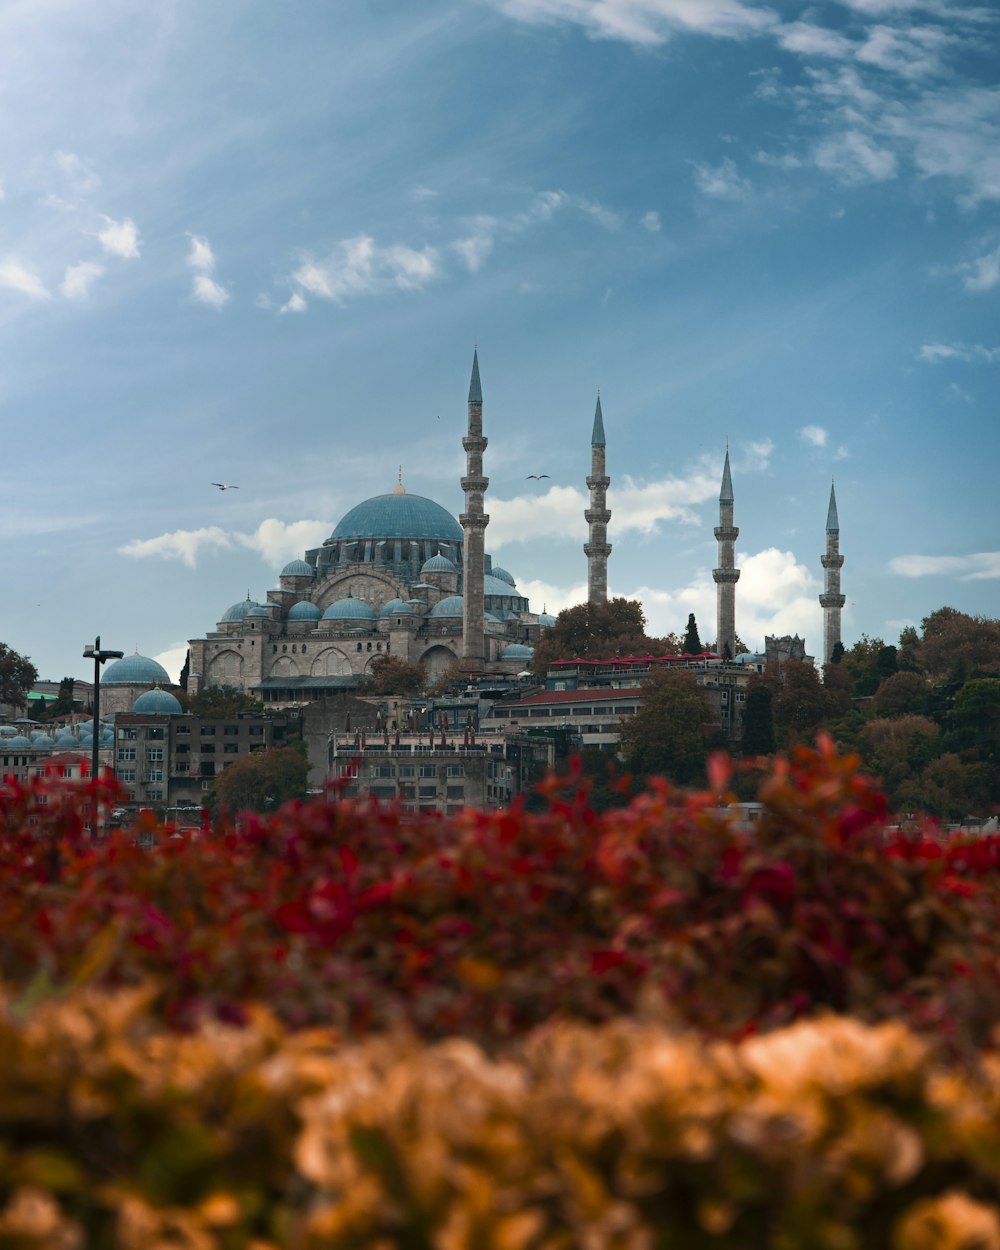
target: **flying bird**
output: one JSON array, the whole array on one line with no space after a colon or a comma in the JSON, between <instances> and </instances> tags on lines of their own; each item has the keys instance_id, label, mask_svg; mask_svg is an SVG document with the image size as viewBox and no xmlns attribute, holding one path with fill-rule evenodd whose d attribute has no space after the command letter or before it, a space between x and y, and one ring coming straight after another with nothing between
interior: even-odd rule
<instances>
[{"instance_id":1,"label":"flying bird","mask_svg":"<svg viewBox=\"0 0 1000 1250\"><path fill-rule=\"evenodd\" d=\"M239 486L234 484L229 484L218 482L212 482L211 485L215 486L222 491L225 491L231 489L239 489Z\"/></svg>"},{"instance_id":2,"label":"flying bird","mask_svg":"<svg viewBox=\"0 0 1000 1250\"><path fill-rule=\"evenodd\" d=\"M544 473L542 474L533 474L527 475L526 480L537 480L546 479L550 477L550 475Z\"/></svg>"}]
</instances>

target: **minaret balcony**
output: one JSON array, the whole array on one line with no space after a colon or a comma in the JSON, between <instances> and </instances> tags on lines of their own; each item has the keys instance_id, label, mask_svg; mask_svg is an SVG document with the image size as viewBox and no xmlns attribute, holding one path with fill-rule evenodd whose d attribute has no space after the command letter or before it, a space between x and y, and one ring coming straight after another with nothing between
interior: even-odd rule
<instances>
[{"instance_id":1,"label":"minaret balcony","mask_svg":"<svg viewBox=\"0 0 1000 1250\"><path fill-rule=\"evenodd\" d=\"M481 434L471 433L463 437L462 442L463 449L467 452L477 452L481 454L485 450L488 445L488 438Z\"/></svg>"},{"instance_id":2,"label":"minaret balcony","mask_svg":"<svg viewBox=\"0 0 1000 1250\"><path fill-rule=\"evenodd\" d=\"M611 512L607 509L587 509L584 514L587 524L607 524L611 517Z\"/></svg>"},{"instance_id":3,"label":"minaret balcony","mask_svg":"<svg viewBox=\"0 0 1000 1250\"><path fill-rule=\"evenodd\" d=\"M719 526L714 529L714 535L717 541L724 542L735 542L740 532L739 527L729 526Z\"/></svg>"},{"instance_id":4,"label":"minaret balcony","mask_svg":"<svg viewBox=\"0 0 1000 1250\"><path fill-rule=\"evenodd\" d=\"M589 542L585 544L583 549L585 554L588 558L595 557L607 558L610 555L612 548L611 544L604 542Z\"/></svg>"},{"instance_id":5,"label":"minaret balcony","mask_svg":"<svg viewBox=\"0 0 1000 1250\"><path fill-rule=\"evenodd\" d=\"M489 518L488 514L480 513L464 513L459 516L459 521L462 528L468 532L477 530L484 531L489 522Z\"/></svg>"},{"instance_id":6,"label":"minaret balcony","mask_svg":"<svg viewBox=\"0 0 1000 1250\"><path fill-rule=\"evenodd\" d=\"M484 476L466 476L461 479L461 486L464 493L473 492L481 493L485 492L489 484L489 478Z\"/></svg>"},{"instance_id":7,"label":"minaret balcony","mask_svg":"<svg viewBox=\"0 0 1000 1250\"><path fill-rule=\"evenodd\" d=\"M735 584L739 579L742 571L738 569L717 568L713 570L713 580L718 584Z\"/></svg>"},{"instance_id":8,"label":"minaret balcony","mask_svg":"<svg viewBox=\"0 0 1000 1250\"><path fill-rule=\"evenodd\" d=\"M610 484L610 477L606 476L601 476L591 475L586 478L586 484L590 490L600 489L606 491Z\"/></svg>"},{"instance_id":9,"label":"minaret balcony","mask_svg":"<svg viewBox=\"0 0 1000 1250\"><path fill-rule=\"evenodd\" d=\"M842 568L845 561L845 557L838 554L824 554L821 558L821 564L824 569L838 569Z\"/></svg>"},{"instance_id":10,"label":"minaret balcony","mask_svg":"<svg viewBox=\"0 0 1000 1250\"><path fill-rule=\"evenodd\" d=\"M846 601L846 596L842 594L824 593L819 596L819 602L822 608L843 608Z\"/></svg>"}]
</instances>

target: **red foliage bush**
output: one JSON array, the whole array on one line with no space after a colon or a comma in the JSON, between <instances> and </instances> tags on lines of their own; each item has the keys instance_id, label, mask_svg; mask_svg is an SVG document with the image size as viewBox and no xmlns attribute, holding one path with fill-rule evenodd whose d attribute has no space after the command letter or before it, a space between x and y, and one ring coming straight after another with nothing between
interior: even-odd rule
<instances>
[{"instance_id":1,"label":"red foliage bush","mask_svg":"<svg viewBox=\"0 0 1000 1250\"><path fill-rule=\"evenodd\" d=\"M107 785L84 794L54 781L0 788L0 978L27 996L81 983L115 987L153 978L160 986L159 1009L170 1023L185 1028L207 1014L238 1021L248 1001L264 1001L291 1027L328 1022L351 1036L403 1023L427 1038L458 1032L489 1042L516 1035L553 1016L598 1021L641 1008L720 1036L770 1028L824 1007L874 1020L897 1016L959 1048L978 1046L1000 1020L1000 928L997 911L1000 840L947 843L888 832L884 798L850 759L823 742L777 763L758 785L764 816L750 833L734 828L725 810L726 761L712 763L713 791L688 794L658 783L627 808L597 815L576 781L548 780L545 811L466 812L446 819L331 798L217 825L195 840L170 837L170 827L148 822L153 848L138 847L134 831L91 840L86 821L95 801L114 801Z\"/></svg>"}]
</instances>

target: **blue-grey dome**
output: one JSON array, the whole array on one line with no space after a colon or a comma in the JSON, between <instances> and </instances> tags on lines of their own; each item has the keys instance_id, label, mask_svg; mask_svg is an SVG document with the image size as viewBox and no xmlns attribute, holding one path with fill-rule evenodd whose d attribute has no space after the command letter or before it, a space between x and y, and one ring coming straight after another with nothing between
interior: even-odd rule
<instances>
[{"instance_id":1,"label":"blue-grey dome","mask_svg":"<svg viewBox=\"0 0 1000 1250\"><path fill-rule=\"evenodd\" d=\"M155 660L135 653L115 661L109 665L101 678L101 685L141 685L170 684L171 680L166 670Z\"/></svg>"},{"instance_id":2,"label":"blue-grey dome","mask_svg":"<svg viewBox=\"0 0 1000 1250\"><path fill-rule=\"evenodd\" d=\"M458 521L440 505L421 496L403 493L393 493L374 497L355 506L337 523L330 540L403 539L428 540L462 543L464 535Z\"/></svg>"},{"instance_id":3,"label":"blue-grey dome","mask_svg":"<svg viewBox=\"0 0 1000 1250\"><path fill-rule=\"evenodd\" d=\"M500 619L490 611L484 611L484 621L495 624L501 624Z\"/></svg>"},{"instance_id":4,"label":"blue-grey dome","mask_svg":"<svg viewBox=\"0 0 1000 1250\"><path fill-rule=\"evenodd\" d=\"M32 742L36 747L43 748L47 748L54 745L54 739L47 734L41 731L36 731L31 733L30 738Z\"/></svg>"},{"instance_id":5,"label":"blue-grey dome","mask_svg":"<svg viewBox=\"0 0 1000 1250\"><path fill-rule=\"evenodd\" d=\"M287 616L288 621L315 621L321 619L322 613L318 606L309 601L305 600L295 603L289 610Z\"/></svg>"},{"instance_id":6,"label":"blue-grey dome","mask_svg":"<svg viewBox=\"0 0 1000 1250\"><path fill-rule=\"evenodd\" d=\"M243 620L251 609L260 606L248 598L245 600L233 605L225 611L220 619L222 623L229 622L238 622Z\"/></svg>"},{"instance_id":7,"label":"blue-grey dome","mask_svg":"<svg viewBox=\"0 0 1000 1250\"><path fill-rule=\"evenodd\" d=\"M152 689L142 694L134 701L132 711L137 714L176 715L183 715L183 709L177 698L167 691L160 689Z\"/></svg>"},{"instance_id":8,"label":"blue-grey dome","mask_svg":"<svg viewBox=\"0 0 1000 1250\"><path fill-rule=\"evenodd\" d=\"M322 616L322 620L358 620L373 621L375 617L374 609L360 598L349 597L334 602L327 607Z\"/></svg>"},{"instance_id":9,"label":"blue-grey dome","mask_svg":"<svg viewBox=\"0 0 1000 1250\"><path fill-rule=\"evenodd\" d=\"M537 622L540 627L553 627L556 623L556 617L543 612L537 616Z\"/></svg>"},{"instance_id":10,"label":"blue-grey dome","mask_svg":"<svg viewBox=\"0 0 1000 1250\"><path fill-rule=\"evenodd\" d=\"M313 566L304 560L298 559L290 562L281 570L280 577L312 577L315 571Z\"/></svg>"},{"instance_id":11,"label":"blue-grey dome","mask_svg":"<svg viewBox=\"0 0 1000 1250\"><path fill-rule=\"evenodd\" d=\"M271 614L269 610L262 605L255 605L249 608L244 619L255 618L260 618L271 619Z\"/></svg>"},{"instance_id":12,"label":"blue-grey dome","mask_svg":"<svg viewBox=\"0 0 1000 1250\"><path fill-rule=\"evenodd\" d=\"M514 577L505 569L494 565L489 572L495 578L505 582L512 587L516 585Z\"/></svg>"},{"instance_id":13,"label":"blue-grey dome","mask_svg":"<svg viewBox=\"0 0 1000 1250\"><path fill-rule=\"evenodd\" d=\"M79 739L68 727L58 733L55 739L55 745L60 746L77 746Z\"/></svg>"},{"instance_id":14,"label":"blue-grey dome","mask_svg":"<svg viewBox=\"0 0 1000 1250\"><path fill-rule=\"evenodd\" d=\"M512 599L519 599L523 598L512 584L487 572L484 576L484 595L488 597Z\"/></svg>"},{"instance_id":15,"label":"blue-grey dome","mask_svg":"<svg viewBox=\"0 0 1000 1250\"><path fill-rule=\"evenodd\" d=\"M13 737L5 738L4 743L4 748L31 748L33 744L30 739L22 734L17 734Z\"/></svg>"},{"instance_id":16,"label":"blue-grey dome","mask_svg":"<svg viewBox=\"0 0 1000 1250\"><path fill-rule=\"evenodd\" d=\"M413 614L413 607L407 601L397 598L386 602L381 608L379 613L380 617L385 618L395 615Z\"/></svg>"},{"instance_id":17,"label":"blue-grey dome","mask_svg":"<svg viewBox=\"0 0 1000 1250\"><path fill-rule=\"evenodd\" d=\"M453 595L443 599L431 608L429 616L433 618L461 618L463 614L463 597L459 595Z\"/></svg>"},{"instance_id":18,"label":"blue-grey dome","mask_svg":"<svg viewBox=\"0 0 1000 1250\"><path fill-rule=\"evenodd\" d=\"M529 660L534 658L534 648L523 644L514 643L507 646L502 652L500 658L504 660L519 659Z\"/></svg>"},{"instance_id":19,"label":"blue-grey dome","mask_svg":"<svg viewBox=\"0 0 1000 1250\"><path fill-rule=\"evenodd\" d=\"M437 554L424 562L420 571L422 575L428 573L452 573L456 571L456 565L447 557L441 554Z\"/></svg>"},{"instance_id":20,"label":"blue-grey dome","mask_svg":"<svg viewBox=\"0 0 1000 1250\"><path fill-rule=\"evenodd\" d=\"M0 736L5 737L12 737L16 735L18 731L16 729L13 725L6 724L4 725L0 725Z\"/></svg>"}]
</instances>

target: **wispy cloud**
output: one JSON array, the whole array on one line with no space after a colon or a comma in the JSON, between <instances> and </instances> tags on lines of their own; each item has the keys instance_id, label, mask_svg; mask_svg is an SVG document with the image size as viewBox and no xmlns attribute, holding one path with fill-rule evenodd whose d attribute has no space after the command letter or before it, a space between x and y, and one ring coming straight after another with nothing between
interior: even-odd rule
<instances>
[{"instance_id":1,"label":"wispy cloud","mask_svg":"<svg viewBox=\"0 0 1000 1250\"><path fill-rule=\"evenodd\" d=\"M137 559L152 558L178 560L193 569L203 553L240 547L254 551L269 565L279 567L301 554L303 550L320 544L329 534L332 527L330 521L304 520L287 523L274 518L267 518L252 532L228 531L218 526L205 527L197 530L179 530L146 539L134 539L118 548L120 554Z\"/></svg>"},{"instance_id":2,"label":"wispy cloud","mask_svg":"<svg viewBox=\"0 0 1000 1250\"><path fill-rule=\"evenodd\" d=\"M1000 245L960 267L960 272L964 273L964 286L966 290L977 292L990 291L1000 283Z\"/></svg>"},{"instance_id":3,"label":"wispy cloud","mask_svg":"<svg viewBox=\"0 0 1000 1250\"><path fill-rule=\"evenodd\" d=\"M726 157L716 166L704 163L693 163L695 185L702 194L713 198L738 201L746 199L751 191L751 183L739 174L732 158Z\"/></svg>"},{"instance_id":4,"label":"wispy cloud","mask_svg":"<svg viewBox=\"0 0 1000 1250\"><path fill-rule=\"evenodd\" d=\"M828 433L824 428L814 425L806 425L798 430L800 437L805 441L818 448L825 448L828 441Z\"/></svg>"},{"instance_id":5,"label":"wispy cloud","mask_svg":"<svg viewBox=\"0 0 1000 1250\"><path fill-rule=\"evenodd\" d=\"M0 287L5 287L37 299L48 299L52 297L41 279L35 272L15 260L0 261Z\"/></svg>"},{"instance_id":6,"label":"wispy cloud","mask_svg":"<svg viewBox=\"0 0 1000 1250\"><path fill-rule=\"evenodd\" d=\"M216 263L214 254L207 239L201 236L191 235L187 264L195 271L192 280L192 295L195 300L219 311L223 308L230 298L229 292L213 278Z\"/></svg>"},{"instance_id":7,"label":"wispy cloud","mask_svg":"<svg viewBox=\"0 0 1000 1250\"><path fill-rule=\"evenodd\" d=\"M511 18L533 24L576 23L596 38L618 40L642 46L658 46L676 34L684 31L717 36L739 38L759 32L775 24L778 19L771 10L762 6L742 3L738 0L643 0L545 0L495 0L499 8Z\"/></svg>"},{"instance_id":8,"label":"wispy cloud","mask_svg":"<svg viewBox=\"0 0 1000 1250\"><path fill-rule=\"evenodd\" d=\"M88 298L92 283L104 273L103 265L86 261L67 267L64 278L60 286L60 292L66 299L82 301Z\"/></svg>"},{"instance_id":9,"label":"wispy cloud","mask_svg":"<svg viewBox=\"0 0 1000 1250\"><path fill-rule=\"evenodd\" d=\"M1000 552L985 552L959 556L941 556L903 555L890 560L890 571L909 578L919 578L929 576L950 576L962 581L993 579L1000 578Z\"/></svg>"},{"instance_id":10,"label":"wispy cloud","mask_svg":"<svg viewBox=\"0 0 1000 1250\"><path fill-rule=\"evenodd\" d=\"M897 157L889 148L880 145L860 130L852 129L824 139L816 145L813 155L816 165L845 183L854 184L885 181L895 177L898 169Z\"/></svg>"},{"instance_id":11,"label":"wispy cloud","mask_svg":"<svg viewBox=\"0 0 1000 1250\"><path fill-rule=\"evenodd\" d=\"M135 259L140 257L138 228L130 217L117 221L107 216L101 215L106 226L96 235L105 252L123 259Z\"/></svg>"},{"instance_id":12,"label":"wispy cloud","mask_svg":"<svg viewBox=\"0 0 1000 1250\"><path fill-rule=\"evenodd\" d=\"M921 361L934 364L949 360L958 360L966 362L974 362L995 363L1000 362L1000 347L989 347L979 344L967 344L959 342L950 344L938 343L925 344L920 348L918 356Z\"/></svg>"},{"instance_id":13,"label":"wispy cloud","mask_svg":"<svg viewBox=\"0 0 1000 1250\"><path fill-rule=\"evenodd\" d=\"M403 244L379 245L370 235L361 235L343 241L325 258L306 257L292 275L292 280L310 295L342 304L353 298L369 296L391 289L410 291L419 290L440 274L441 262L437 250L429 246L419 250Z\"/></svg>"},{"instance_id":14,"label":"wispy cloud","mask_svg":"<svg viewBox=\"0 0 1000 1250\"><path fill-rule=\"evenodd\" d=\"M306 312L308 308L308 303L302 295L298 292L294 292L284 304L279 307L279 314L301 314Z\"/></svg>"},{"instance_id":15,"label":"wispy cloud","mask_svg":"<svg viewBox=\"0 0 1000 1250\"><path fill-rule=\"evenodd\" d=\"M651 210L645 213L642 217L640 223L644 229L652 233L658 233L661 229L661 219L659 213Z\"/></svg>"}]
</instances>

